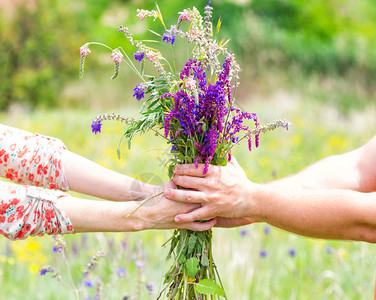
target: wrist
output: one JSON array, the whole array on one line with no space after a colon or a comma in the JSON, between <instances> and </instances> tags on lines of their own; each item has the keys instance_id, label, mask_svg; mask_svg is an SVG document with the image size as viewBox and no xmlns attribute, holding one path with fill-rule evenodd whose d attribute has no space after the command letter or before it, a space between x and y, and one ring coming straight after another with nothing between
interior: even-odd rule
<instances>
[{"instance_id":1,"label":"wrist","mask_svg":"<svg viewBox=\"0 0 376 300\"><path fill-rule=\"evenodd\" d=\"M243 217L247 217L261 221L264 219L263 212L263 204L265 203L265 199L262 195L264 191L264 184L257 184L252 182L248 180L243 191L242 196L245 204L243 208Z\"/></svg>"},{"instance_id":2,"label":"wrist","mask_svg":"<svg viewBox=\"0 0 376 300\"><path fill-rule=\"evenodd\" d=\"M117 231L128 232L134 232L143 230L148 229L147 220L141 216L143 216L142 207L138 207L142 204L142 201L137 201L130 203L131 202L126 202L122 204L122 208L120 210L114 211L113 216L114 216L115 224L117 224Z\"/></svg>"},{"instance_id":3,"label":"wrist","mask_svg":"<svg viewBox=\"0 0 376 300\"><path fill-rule=\"evenodd\" d=\"M119 193L119 197L120 201L141 201L146 199L153 195L155 192L159 187L154 185L148 184L133 178L124 175L122 183L122 184L118 185L122 187Z\"/></svg>"}]
</instances>

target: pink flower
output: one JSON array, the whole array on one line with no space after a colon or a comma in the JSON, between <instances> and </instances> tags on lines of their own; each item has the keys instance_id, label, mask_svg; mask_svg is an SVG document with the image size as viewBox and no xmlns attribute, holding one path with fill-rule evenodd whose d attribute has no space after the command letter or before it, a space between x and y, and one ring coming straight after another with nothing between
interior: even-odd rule
<instances>
[{"instance_id":1,"label":"pink flower","mask_svg":"<svg viewBox=\"0 0 376 300\"><path fill-rule=\"evenodd\" d=\"M80 52L81 56L86 56L91 53L91 51L86 44L81 47L80 48Z\"/></svg>"},{"instance_id":2,"label":"pink flower","mask_svg":"<svg viewBox=\"0 0 376 300\"><path fill-rule=\"evenodd\" d=\"M185 81L185 87L190 90L191 90L195 89L196 85L196 84L195 80L191 77L188 77Z\"/></svg>"},{"instance_id":3,"label":"pink flower","mask_svg":"<svg viewBox=\"0 0 376 300\"><path fill-rule=\"evenodd\" d=\"M123 55L119 52L121 51L115 50L114 50L111 55L111 57L115 63L119 63L122 61Z\"/></svg>"},{"instance_id":4,"label":"pink flower","mask_svg":"<svg viewBox=\"0 0 376 300\"><path fill-rule=\"evenodd\" d=\"M185 20L191 21L191 16L189 15L189 11L185 9L183 12L179 12L180 15L178 20L179 22Z\"/></svg>"}]
</instances>

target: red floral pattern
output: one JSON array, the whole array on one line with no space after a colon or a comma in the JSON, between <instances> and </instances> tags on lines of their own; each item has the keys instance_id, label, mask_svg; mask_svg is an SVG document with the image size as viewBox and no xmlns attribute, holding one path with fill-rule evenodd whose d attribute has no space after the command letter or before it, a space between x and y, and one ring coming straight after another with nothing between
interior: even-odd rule
<instances>
[{"instance_id":1,"label":"red floral pattern","mask_svg":"<svg viewBox=\"0 0 376 300\"><path fill-rule=\"evenodd\" d=\"M55 204L56 200L60 197L69 195L54 189L68 190L69 187L61 161L62 151L66 148L60 140L24 131L0 124L0 176L20 184L16 184L0 181L0 234L12 240L25 238L29 236L41 236L45 234L73 233L74 229L69 219Z\"/></svg>"}]
</instances>

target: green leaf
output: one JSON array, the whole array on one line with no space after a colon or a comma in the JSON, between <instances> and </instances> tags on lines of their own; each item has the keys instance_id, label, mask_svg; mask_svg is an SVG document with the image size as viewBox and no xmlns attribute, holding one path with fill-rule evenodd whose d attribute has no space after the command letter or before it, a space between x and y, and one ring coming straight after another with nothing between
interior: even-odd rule
<instances>
[{"instance_id":1,"label":"green leaf","mask_svg":"<svg viewBox=\"0 0 376 300\"><path fill-rule=\"evenodd\" d=\"M189 239L188 244L188 254L190 254L194 248L196 244L197 240L197 239L196 235L192 234Z\"/></svg>"},{"instance_id":2,"label":"green leaf","mask_svg":"<svg viewBox=\"0 0 376 300\"><path fill-rule=\"evenodd\" d=\"M179 256L179 262L180 264L184 264L186 262L186 258L184 254L181 254L180 258Z\"/></svg>"},{"instance_id":3,"label":"green leaf","mask_svg":"<svg viewBox=\"0 0 376 300\"><path fill-rule=\"evenodd\" d=\"M215 160L215 164L219 166L226 166L227 164L227 159L223 157L219 157Z\"/></svg>"},{"instance_id":4,"label":"green leaf","mask_svg":"<svg viewBox=\"0 0 376 300\"><path fill-rule=\"evenodd\" d=\"M197 258L196 257L192 257L188 259L185 264L185 268L188 274L191 278L195 278L199 270L199 262Z\"/></svg>"},{"instance_id":5,"label":"green leaf","mask_svg":"<svg viewBox=\"0 0 376 300\"><path fill-rule=\"evenodd\" d=\"M202 255L201 262L202 266L207 267L209 266L209 260L206 253L203 253Z\"/></svg>"},{"instance_id":6,"label":"green leaf","mask_svg":"<svg viewBox=\"0 0 376 300\"><path fill-rule=\"evenodd\" d=\"M207 295L215 295L224 296L225 294L224 290L216 283L208 279L203 279L198 282L198 283L194 284L196 285L196 289L199 293Z\"/></svg>"},{"instance_id":7,"label":"green leaf","mask_svg":"<svg viewBox=\"0 0 376 300\"><path fill-rule=\"evenodd\" d=\"M202 126L202 131L205 132L206 132L207 128L207 127L206 123L203 123Z\"/></svg>"}]
</instances>

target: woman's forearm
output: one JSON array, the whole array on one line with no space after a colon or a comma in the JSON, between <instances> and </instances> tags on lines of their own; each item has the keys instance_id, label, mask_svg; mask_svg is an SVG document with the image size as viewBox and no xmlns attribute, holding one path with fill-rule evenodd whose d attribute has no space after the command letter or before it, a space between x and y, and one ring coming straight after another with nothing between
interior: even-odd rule
<instances>
[{"instance_id":1,"label":"woman's forearm","mask_svg":"<svg viewBox=\"0 0 376 300\"><path fill-rule=\"evenodd\" d=\"M68 216L72 223L74 229L76 233L87 232L109 232L132 231L138 230L140 225L134 215L126 216L138 207L136 202L124 202L124 203L84 199L72 197L60 197L55 204Z\"/></svg>"},{"instance_id":2,"label":"woman's forearm","mask_svg":"<svg viewBox=\"0 0 376 300\"><path fill-rule=\"evenodd\" d=\"M361 240L371 242L376 242L376 193L363 193L349 190L333 189L310 189L283 187L277 189L271 185L260 185L255 189L253 184L253 191L249 194L251 199L249 209L247 216L252 217L260 221L264 221L279 228L302 235L319 238L350 240Z\"/></svg>"},{"instance_id":3,"label":"woman's forearm","mask_svg":"<svg viewBox=\"0 0 376 300\"><path fill-rule=\"evenodd\" d=\"M113 232L136 231L150 229L162 229L181 228L199 231L209 230L215 224L215 220L206 223L194 222L183 224L179 224L174 221L175 215L180 212L188 213L197 208L199 205L187 204L181 203L169 200L161 196L150 199L144 205L140 206L144 201L132 202L116 202L95 200L81 199L68 196L57 199L56 204L58 208L65 212L72 224L75 232L79 233L84 232Z\"/></svg>"},{"instance_id":4,"label":"woman's forearm","mask_svg":"<svg viewBox=\"0 0 376 300\"><path fill-rule=\"evenodd\" d=\"M120 201L125 201L134 200L136 201L145 199L156 193L155 186L143 183L137 180L122 174L112 171L97 164L83 157L69 151L65 149L62 159L70 189L74 191L104 199Z\"/></svg>"}]
</instances>

